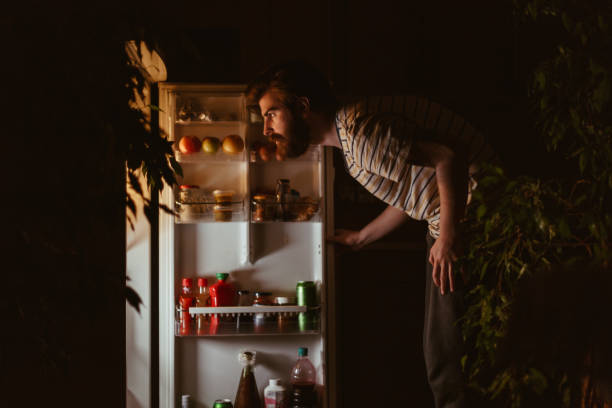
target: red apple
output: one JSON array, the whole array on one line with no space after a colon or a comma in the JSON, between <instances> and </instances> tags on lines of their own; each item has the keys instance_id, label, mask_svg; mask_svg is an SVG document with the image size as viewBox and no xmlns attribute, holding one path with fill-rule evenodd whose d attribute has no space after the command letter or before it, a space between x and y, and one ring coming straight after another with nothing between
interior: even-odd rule
<instances>
[{"instance_id":1,"label":"red apple","mask_svg":"<svg viewBox=\"0 0 612 408\"><path fill-rule=\"evenodd\" d=\"M179 151L184 154L196 153L200 151L202 147L202 144L197 136L188 135L182 137L179 141Z\"/></svg>"},{"instance_id":2,"label":"red apple","mask_svg":"<svg viewBox=\"0 0 612 408\"><path fill-rule=\"evenodd\" d=\"M258 149L259 156L260 156L263 161L268 161L272 159L275 151L276 147L274 143L266 142L267 143L262 143Z\"/></svg>"}]
</instances>

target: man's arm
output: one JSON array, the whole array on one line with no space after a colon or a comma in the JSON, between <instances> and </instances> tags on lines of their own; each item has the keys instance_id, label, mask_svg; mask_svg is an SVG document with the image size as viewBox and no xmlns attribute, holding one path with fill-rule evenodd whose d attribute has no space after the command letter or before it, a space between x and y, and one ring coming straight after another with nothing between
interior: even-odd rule
<instances>
[{"instance_id":1,"label":"man's arm","mask_svg":"<svg viewBox=\"0 0 612 408\"><path fill-rule=\"evenodd\" d=\"M398 227L408 219L408 217L403 210L390 206L388 206L383 212L359 231L346 230L342 229L337 229L335 235L329 240L345 245L350 246L352 249L357 250L368 244L373 242L379 239Z\"/></svg>"},{"instance_id":2,"label":"man's arm","mask_svg":"<svg viewBox=\"0 0 612 408\"><path fill-rule=\"evenodd\" d=\"M435 285L440 287L441 293L445 293L448 281L451 293L454 289L454 281L452 271L452 263L456 258L456 246L458 242L458 224L465 211L467 192L468 175L467 160L464 153L460 151L454 151L444 145L434 142L417 141L413 144L410 154L411 160L416 164L432 167L436 170L436 179L440 201L440 235L432 247L430 253L429 261L433 266L433 280Z\"/></svg>"}]
</instances>

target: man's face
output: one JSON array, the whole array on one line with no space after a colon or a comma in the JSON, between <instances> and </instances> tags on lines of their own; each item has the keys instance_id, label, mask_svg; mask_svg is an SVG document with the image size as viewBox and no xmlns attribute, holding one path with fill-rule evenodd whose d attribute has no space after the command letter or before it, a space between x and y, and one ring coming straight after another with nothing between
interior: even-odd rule
<instances>
[{"instance_id":1,"label":"man's face","mask_svg":"<svg viewBox=\"0 0 612 408\"><path fill-rule=\"evenodd\" d=\"M282 93L276 89L271 89L263 95L259 102L259 104L264 121L263 131L265 136L276 144L277 150L282 156L285 151L287 156L292 158L300 156L307 150L309 143L309 135L310 131L309 127L302 117L300 113L293 111L284 104L282 98Z\"/></svg>"}]
</instances>

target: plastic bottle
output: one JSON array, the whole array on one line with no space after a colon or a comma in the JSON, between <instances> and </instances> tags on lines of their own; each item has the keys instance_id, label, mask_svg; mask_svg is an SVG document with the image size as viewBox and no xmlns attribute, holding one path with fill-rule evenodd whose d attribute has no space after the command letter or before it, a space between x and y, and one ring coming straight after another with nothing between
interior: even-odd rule
<instances>
[{"instance_id":1,"label":"plastic bottle","mask_svg":"<svg viewBox=\"0 0 612 408\"><path fill-rule=\"evenodd\" d=\"M198 278L198 292L195 297L195 303L196 307L205 307L209 306L210 300L208 285L207 279L203 278ZM197 314L197 334L204 334L204 331L207 318L207 315L201 314Z\"/></svg>"},{"instance_id":2,"label":"plastic bottle","mask_svg":"<svg viewBox=\"0 0 612 408\"><path fill-rule=\"evenodd\" d=\"M182 395L181 398L181 408L191 408L191 396L189 395Z\"/></svg>"},{"instance_id":3,"label":"plastic bottle","mask_svg":"<svg viewBox=\"0 0 612 408\"><path fill-rule=\"evenodd\" d=\"M194 294L192 288L192 283L193 283L191 278L182 278L182 286L179 298L180 313L179 318L179 335L186 335L190 334L191 326L191 317L189 313L189 307L193 306L194 300Z\"/></svg>"},{"instance_id":4,"label":"plastic bottle","mask_svg":"<svg viewBox=\"0 0 612 408\"><path fill-rule=\"evenodd\" d=\"M261 408L260 398L254 374L255 356L255 351L244 351L239 354L239 361L244 365L241 375L238 389L235 397L234 408Z\"/></svg>"},{"instance_id":5,"label":"plastic bottle","mask_svg":"<svg viewBox=\"0 0 612 408\"><path fill-rule=\"evenodd\" d=\"M315 407L316 401L315 384L316 386L316 371L312 363L308 357L308 348L304 347L300 347L298 350L298 359L291 371L290 378L292 386L292 392L290 404L290 408L311 408Z\"/></svg>"},{"instance_id":6,"label":"plastic bottle","mask_svg":"<svg viewBox=\"0 0 612 408\"><path fill-rule=\"evenodd\" d=\"M264 390L264 400L265 408L286 408L286 391L285 387L281 385L281 379L270 379L269 384Z\"/></svg>"},{"instance_id":7,"label":"plastic bottle","mask_svg":"<svg viewBox=\"0 0 612 408\"><path fill-rule=\"evenodd\" d=\"M228 306L235 306L235 291L234 286L227 282L226 281L229 275L228 273L217 273L216 276L218 281L210 287L211 306L215 307Z\"/></svg>"}]
</instances>

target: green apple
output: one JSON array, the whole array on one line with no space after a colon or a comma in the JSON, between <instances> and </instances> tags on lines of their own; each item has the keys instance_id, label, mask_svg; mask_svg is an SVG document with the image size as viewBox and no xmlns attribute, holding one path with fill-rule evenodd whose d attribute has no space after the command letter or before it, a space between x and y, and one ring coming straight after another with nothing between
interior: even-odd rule
<instances>
[{"instance_id":1,"label":"green apple","mask_svg":"<svg viewBox=\"0 0 612 408\"><path fill-rule=\"evenodd\" d=\"M206 153L211 154L215 154L219 149L221 144L218 138L212 137L205 137L202 142L202 150Z\"/></svg>"}]
</instances>

